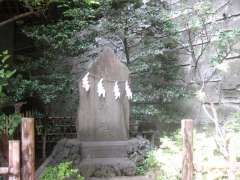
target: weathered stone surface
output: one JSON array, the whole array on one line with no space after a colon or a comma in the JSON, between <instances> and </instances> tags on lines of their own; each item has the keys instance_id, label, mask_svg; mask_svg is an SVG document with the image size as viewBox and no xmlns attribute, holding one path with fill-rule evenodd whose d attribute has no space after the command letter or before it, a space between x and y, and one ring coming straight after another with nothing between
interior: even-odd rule
<instances>
[{"instance_id":1,"label":"weathered stone surface","mask_svg":"<svg viewBox=\"0 0 240 180\"><path fill-rule=\"evenodd\" d=\"M125 158L127 157L128 141L91 141L87 142L82 142L81 145L81 150L82 158Z\"/></svg>"},{"instance_id":2,"label":"weathered stone surface","mask_svg":"<svg viewBox=\"0 0 240 180\"><path fill-rule=\"evenodd\" d=\"M209 96L208 97L206 100L207 102L218 103L221 101L221 90L220 83L218 82L210 82L208 83L207 83L204 89L205 93ZM200 90L200 87L199 88Z\"/></svg>"},{"instance_id":3,"label":"weathered stone surface","mask_svg":"<svg viewBox=\"0 0 240 180\"><path fill-rule=\"evenodd\" d=\"M240 62L239 60L235 60L235 61L228 62L230 68L229 69L224 75L224 78L222 82L222 89L235 89L239 84L240 86Z\"/></svg>"},{"instance_id":4,"label":"weathered stone surface","mask_svg":"<svg viewBox=\"0 0 240 180\"><path fill-rule=\"evenodd\" d=\"M240 91L236 89L231 90L231 89L229 90L223 90L223 97L222 102L224 103L228 103L239 104L240 106Z\"/></svg>"},{"instance_id":5,"label":"weathered stone surface","mask_svg":"<svg viewBox=\"0 0 240 180\"><path fill-rule=\"evenodd\" d=\"M128 68L117 59L113 51L109 48L105 48L104 50L97 59L91 66L88 70L90 74L89 79L91 88L88 93L83 89L81 80L79 81L80 97L79 108L78 113L77 124L78 138L83 141L114 140L125 140L128 138L129 120L129 103L124 91L125 87L124 81L129 80L129 73ZM102 77L104 79L103 84L106 91L106 98L98 97L97 90L97 84ZM118 100L115 100L113 90L114 84L118 80L121 96Z\"/></svg>"},{"instance_id":6,"label":"weathered stone surface","mask_svg":"<svg viewBox=\"0 0 240 180\"><path fill-rule=\"evenodd\" d=\"M142 136L137 136L139 137L131 139L127 142L129 143L128 148L128 155L129 159L133 161L136 165L139 165L143 163L147 156L147 153L153 148L149 140L146 139L141 137Z\"/></svg>"},{"instance_id":7,"label":"weathered stone surface","mask_svg":"<svg viewBox=\"0 0 240 180\"><path fill-rule=\"evenodd\" d=\"M240 109L239 105L232 104L228 103L224 103L226 104L221 104L217 106L218 117L221 122L223 122L229 120L233 113L238 112L240 111Z\"/></svg>"},{"instance_id":8,"label":"weathered stone surface","mask_svg":"<svg viewBox=\"0 0 240 180\"><path fill-rule=\"evenodd\" d=\"M136 167L136 165L131 161L127 158L92 158L88 159L84 159L81 163L79 167L80 171L83 175L85 177L111 177L124 175L127 176L131 176L135 175Z\"/></svg>"},{"instance_id":9,"label":"weathered stone surface","mask_svg":"<svg viewBox=\"0 0 240 180\"><path fill-rule=\"evenodd\" d=\"M142 163L146 157L148 152L151 150L151 145L149 141L141 137L137 137L124 142L122 145L126 148L124 153L125 157L121 156L115 157L104 154L100 154L102 158L84 158L84 155L81 154L84 142L79 141L79 139L64 139L58 142L54 149L52 153L42 165L38 169L36 173L37 180L43 175L43 173L47 166L51 165L55 165L65 160L73 162L74 167L78 168L86 175L96 176L100 177L107 176L115 176L134 175L137 165ZM113 142L105 142L114 146L119 147L119 143ZM100 142L96 142L98 146ZM101 160L105 161L102 164ZM94 143L90 146L93 147ZM113 151L113 155L115 155ZM99 146L96 147L99 148Z\"/></svg>"},{"instance_id":10,"label":"weathered stone surface","mask_svg":"<svg viewBox=\"0 0 240 180\"><path fill-rule=\"evenodd\" d=\"M104 178L90 178L86 180L156 180L156 178L154 174L148 174L144 176L125 177L120 177Z\"/></svg>"}]
</instances>

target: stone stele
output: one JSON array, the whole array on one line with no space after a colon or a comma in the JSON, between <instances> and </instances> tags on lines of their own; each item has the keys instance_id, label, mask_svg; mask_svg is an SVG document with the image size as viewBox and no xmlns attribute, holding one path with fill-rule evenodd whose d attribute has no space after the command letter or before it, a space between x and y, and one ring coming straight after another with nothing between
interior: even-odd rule
<instances>
[{"instance_id":1,"label":"stone stele","mask_svg":"<svg viewBox=\"0 0 240 180\"><path fill-rule=\"evenodd\" d=\"M117 59L112 49L108 48L104 48L103 52L101 52L95 62L91 64L87 71L90 73L88 78L90 86L89 92L82 87L82 77L79 81L79 86L80 96L78 112L77 123L77 127L78 139L82 141L105 141L126 140L128 139L129 123L129 102L125 92L125 81L129 81L129 71L127 67ZM97 93L97 84L102 77L103 79L103 85L106 92L106 97L99 97ZM117 80L121 95L119 99L115 100L114 93L113 91L115 82Z\"/></svg>"}]
</instances>

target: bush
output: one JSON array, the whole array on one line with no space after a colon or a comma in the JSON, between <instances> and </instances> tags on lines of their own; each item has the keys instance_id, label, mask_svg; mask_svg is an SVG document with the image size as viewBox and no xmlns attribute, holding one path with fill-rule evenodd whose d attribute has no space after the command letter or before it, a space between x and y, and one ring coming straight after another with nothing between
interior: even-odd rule
<instances>
[{"instance_id":1,"label":"bush","mask_svg":"<svg viewBox=\"0 0 240 180\"><path fill-rule=\"evenodd\" d=\"M137 166L136 173L138 175L144 175L147 171L154 170L158 168L159 168L159 162L158 162L154 153L156 152L154 151L150 151L147 156L143 163Z\"/></svg>"},{"instance_id":2,"label":"bush","mask_svg":"<svg viewBox=\"0 0 240 180\"><path fill-rule=\"evenodd\" d=\"M0 135L3 134L7 135L10 138L12 138L16 129L21 122L21 116L22 115L14 113L16 114L14 114L8 115L8 116L4 114L0 114Z\"/></svg>"},{"instance_id":3,"label":"bush","mask_svg":"<svg viewBox=\"0 0 240 180\"><path fill-rule=\"evenodd\" d=\"M72 162L66 161L68 162L63 162L59 164L56 166L50 166L45 170L44 174L41 178L41 180L64 180L66 178L75 178L80 180L84 180L84 177L81 176L78 170L73 168Z\"/></svg>"}]
</instances>

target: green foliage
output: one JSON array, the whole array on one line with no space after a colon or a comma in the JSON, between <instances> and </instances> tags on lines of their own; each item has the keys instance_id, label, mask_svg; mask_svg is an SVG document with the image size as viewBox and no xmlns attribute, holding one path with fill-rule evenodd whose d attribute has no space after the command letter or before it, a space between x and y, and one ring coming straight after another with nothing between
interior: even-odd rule
<instances>
[{"instance_id":1,"label":"green foliage","mask_svg":"<svg viewBox=\"0 0 240 180\"><path fill-rule=\"evenodd\" d=\"M154 151L150 151L147 155L146 159L144 160L142 164L138 165L136 169L136 174L139 175L143 175L147 172L153 170L157 170L155 169L159 168L159 162L158 162L154 153Z\"/></svg>"},{"instance_id":2,"label":"green foliage","mask_svg":"<svg viewBox=\"0 0 240 180\"><path fill-rule=\"evenodd\" d=\"M91 33L84 37L80 34L92 24L96 25L101 17L105 17L106 21L102 21L104 32L98 32L98 35L112 34L116 35L121 34L120 38L123 42L125 47L129 47L128 43L133 42L141 35L143 38L137 45L141 53L134 55L130 54L130 60L135 62L130 65L132 73L132 88L137 92L134 92L134 103L138 104L143 102L147 102L147 106L138 105L134 105L132 113L137 114L145 113L154 118L160 119L161 122L173 122L177 120L178 111L169 111L170 104L179 98L186 97L186 90L180 85L174 83L174 81L179 79L178 68L176 61L177 59L173 53L165 53L161 49L170 49L176 47L176 42L174 38L166 38L164 41L158 40L153 36L156 34L170 34L175 32L175 24L160 13L163 8L161 4L148 3L143 7L142 1L138 0L133 0L129 1L123 0L119 1L87 0L77 1L73 0L69 1L56 1L58 10L62 11L62 15L55 21L45 22L47 24L30 26L25 27L24 32L35 41L37 47L46 51L53 56L58 56L59 54L68 55L78 55L86 50L90 44L94 41L96 36L95 32ZM50 102L54 93L54 85L48 88L42 87L50 81L41 81L37 78L32 76L23 79L18 87L18 91L14 92L16 99L20 99L25 96L29 92L37 92L45 102ZM53 58L45 58L46 61L51 61ZM47 98L44 97L46 93ZM27 71L25 67L24 71Z\"/></svg>"},{"instance_id":3,"label":"green foliage","mask_svg":"<svg viewBox=\"0 0 240 180\"><path fill-rule=\"evenodd\" d=\"M45 7L46 9L46 5L48 5L54 2L55 3L68 3L68 0L18 0L22 2L23 2L26 7L31 8L40 8Z\"/></svg>"},{"instance_id":4,"label":"green foliage","mask_svg":"<svg viewBox=\"0 0 240 180\"><path fill-rule=\"evenodd\" d=\"M172 136L167 136L160 138L161 145L160 148L155 151L155 157L159 163L159 167L156 173L158 180L176 180L181 179L181 172L180 174L182 163L182 152L181 154L182 148L181 139L181 135L177 130L177 132L171 135Z\"/></svg>"},{"instance_id":5,"label":"green foliage","mask_svg":"<svg viewBox=\"0 0 240 180\"><path fill-rule=\"evenodd\" d=\"M85 0L84 2L90 6L95 5L100 5L100 2L96 0Z\"/></svg>"},{"instance_id":6,"label":"green foliage","mask_svg":"<svg viewBox=\"0 0 240 180\"><path fill-rule=\"evenodd\" d=\"M157 175L157 180L181 180L182 156L182 136L179 130L169 136L165 136L160 139L161 146L153 152L154 158L158 164L158 168L154 170L156 177ZM220 163L226 163L226 160L219 151L219 149L215 141L213 130L214 127L202 125L202 126L198 127L196 131L194 131L193 139L194 145L194 153L193 155L195 163L207 164L208 163L213 164L217 162ZM200 178L206 180L210 179L217 180L227 180L227 169L210 169L206 170L200 174L195 172L194 178ZM239 138L239 132L230 131L233 132L231 135L233 139L235 152L238 160L240 159ZM237 173L236 176L237 179L240 178L239 173Z\"/></svg>"},{"instance_id":7,"label":"green foliage","mask_svg":"<svg viewBox=\"0 0 240 180\"><path fill-rule=\"evenodd\" d=\"M57 53L72 55L77 55L82 52L87 48L89 44L94 38L94 34L89 35L89 38L81 39L78 34L80 31L88 27L89 24L94 23L95 20L101 11L101 5L100 1L87 0L83 1L76 1L73 0L69 1L57 1L59 10L63 11L60 19L53 23L43 24L44 25L26 26L23 32L36 41L36 46L41 48L48 47L52 52Z\"/></svg>"},{"instance_id":8,"label":"green foliage","mask_svg":"<svg viewBox=\"0 0 240 180\"><path fill-rule=\"evenodd\" d=\"M41 100L44 104L48 104L52 103L57 100L58 97L63 94L67 95L66 94L71 91L68 87L71 80L69 77L69 67L64 65L64 70L59 71L58 62L58 58L54 52L50 50L43 50L43 56L37 57L33 54L34 55L16 55L14 60L11 66L16 69L16 73L14 77L9 82L8 86L6 86L5 90L8 97L12 102L15 102L23 100L29 97L36 97Z\"/></svg>"},{"instance_id":9,"label":"green foliage","mask_svg":"<svg viewBox=\"0 0 240 180\"><path fill-rule=\"evenodd\" d=\"M25 31L27 31L28 36L32 38L36 41L36 45L42 47L47 47L51 48L52 51L58 51L56 52L71 54L71 55L79 53L82 49L86 48L85 43L80 41L78 38L74 38L74 34L80 30L85 24L85 22L84 21L66 20L65 21L61 21L56 23L57 24L42 25L31 27L26 28Z\"/></svg>"},{"instance_id":10,"label":"green foliage","mask_svg":"<svg viewBox=\"0 0 240 180\"><path fill-rule=\"evenodd\" d=\"M215 66L222 63L231 53L237 52L237 48L235 47L239 41L240 33L240 28L236 28L226 31L221 31L216 34L214 38L215 41L214 44L217 51L217 55L211 59L211 63Z\"/></svg>"},{"instance_id":11,"label":"green foliage","mask_svg":"<svg viewBox=\"0 0 240 180\"><path fill-rule=\"evenodd\" d=\"M178 111L171 111L168 105L179 99L188 96L184 86L174 83L181 78L178 72L179 68L177 64L177 58L171 49L177 46L174 38L165 38L164 41L155 37L156 34L162 36L176 32L170 30L176 27L172 20L166 21L161 15L163 7L160 4L148 3L144 6L136 1L123 1L126 2L110 10L107 16L107 21L104 21L104 26L110 33L121 34L120 39L122 39L125 48L133 46L138 52L131 54L131 47L128 56L126 56L131 74L131 85L134 92L132 111L130 116L135 117L144 114L149 116L145 119L157 119L162 122L177 122L180 116L176 119ZM138 42L139 36L141 36L140 40Z\"/></svg>"},{"instance_id":12,"label":"green foliage","mask_svg":"<svg viewBox=\"0 0 240 180\"><path fill-rule=\"evenodd\" d=\"M239 134L240 130L240 112L235 112L237 113L233 113L230 119L228 120L224 123L224 128L225 126L226 131L231 132L235 132L237 133L238 132Z\"/></svg>"},{"instance_id":13,"label":"green foliage","mask_svg":"<svg viewBox=\"0 0 240 180\"><path fill-rule=\"evenodd\" d=\"M178 80L179 77L178 72L179 67L176 64L177 59L172 56L168 54L162 54L160 55L152 56L148 56L142 59L137 60L132 64L129 67L132 72L133 76L131 77L132 81L132 88L135 90L133 100L132 112L133 116L137 116L139 114L144 114L148 115L148 119L157 119L161 122L170 123L176 123L181 115L177 109L174 105L178 99L187 97L188 95L187 91L183 86L175 84L175 80Z\"/></svg>"},{"instance_id":14,"label":"green foliage","mask_svg":"<svg viewBox=\"0 0 240 180\"><path fill-rule=\"evenodd\" d=\"M29 7L30 5L33 9L33 7L37 7L41 5L41 4L45 2L45 0L18 0L24 3L25 5Z\"/></svg>"},{"instance_id":15,"label":"green foliage","mask_svg":"<svg viewBox=\"0 0 240 180\"><path fill-rule=\"evenodd\" d=\"M76 178L80 180L84 180L84 176L83 178L79 173L78 170L73 168L72 162L63 162L55 166L50 166L45 170L44 174L41 178L41 180L56 180L56 179L60 180L64 180L66 178Z\"/></svg>"},{"instance_id":16,"label":"green foliage","mask_svg":"<svg viewBox=\"0 0 240 180\"><path fill-rule=\"evenodd\" d=\"M9 135L7 136L10 138L12 138L16 129L20 123L21 121L21 116L18 114L14 114L7 116L3 114L1 115L0 116L0 135L3 134Z\"/></svg>"},{"instance_id":17,"label":"green foliage","mask_svg":"<svg viewBox=\"0 0 240 180\"><path fill-rule=\"evenodd\" d=\"M64 92L67 92L67 89L69 81L64 75L56 74L51 74L53 75L46 76L42 76L34 77L29 80L23 79L15 79L14 84L15 88L8 91L11 95L12 94L13 101L19 101L25 98L26 97L37 96L41 99L44 104L48 104L54 102L57 98L60 95Z\"/></svg>"},{"instance_id":18,"label":"green foliage","mask_svg":"<svg viewBox=\"0 0 240 180\"><path fill-rule=\"evenodd\" d=\"M42 24L37 23L33 24L30 23L25 25L22 30L25 34L33 40L36 48L38 49L37 53L41 55L36 57L33 55L27 56L25 55L17 56L17 60L15 66L17 70L17 75L15 79L13 79L8 87L8 95L15 101L21 100L27 97L36 96L42 100L46 104L54 102L62 94L66 94L70 91L67 87L71 79L68 77L69 73L68 69L59 71L57 66L62 63L60 56L71 56L78 55L87 49L89 45L94 39L96 35L92 33L83 38L81 36L79 32L85 29L90 24L94 23L103 10L102 5L106 5L104 1L90 0L50 0L46 1L38 0L26 0L24 4L36 7L46 6L45 8L51 5L55 7L57 12L61 14L55 19L48 19Z\"/></svg>"},{"instance_id":19,"label":"green foliage","mask_svg":"<svg viewBox=\"0 0 240 180\"><path fill-rule=\"evenodd\" d=\"M0 55L0 98L1 98L5 95L3 91L3 88L8 85L8 81L13 75L16 71L14 70L10 70L9 65L7 61L9 59L10 55L8 55L8 51L3 51Z\"/></svg>"}]
</instances>

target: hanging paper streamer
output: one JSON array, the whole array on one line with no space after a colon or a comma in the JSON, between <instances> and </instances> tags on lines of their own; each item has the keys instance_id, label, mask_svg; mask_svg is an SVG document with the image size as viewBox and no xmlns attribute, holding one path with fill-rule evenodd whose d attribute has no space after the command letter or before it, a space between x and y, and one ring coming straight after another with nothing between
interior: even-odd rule
<instances>
[{"instance_id":1,"label":"hanging paper streamer","mask_svg":"<svg viewBox=\"0 0 240 180\"><path fill-rule=\"evenodd\" d=\"M114 91L115 100L119 99L120 97L120 92L117 80L115 83L113 93Z\"/></svg>"},{"instance_id":2,"label":"hanging paper streamer","mask_svg":"<svg viewBox=\"0 0 240 180\"><path fill-rule=\"evenodd\" d=\"M105 97L106 93L103 85L103 78L101 79L100 80L97 85L97 92L99 97L102 97L100 96Z\"/></svg>"},{"instance_id":3,"label":"hanging paper streamer","mask_svg":"<svg viewBox=\"0 0 240 180\"><path fill-rule=\"evenodd\" d=\"M89 91L90 87L88 78L89 74L89 72L83 77L82 82L82 86L86 91L87 93Z\"/></svg>"},{"instance_id":4,"label":"hanging paper streamer","mask_svg":"<svg viewBox=\"0 0 240 180\"><path fill-rule=\"evenodd\" d=\"M132 93L128 83L128 81L126 81L125 84L125 88L126 94L129 100L133 99L132 98Z\"/></svg>"},{"instance_id":5,"label":"hanging paper streamer","mask_svg":"<svg viewBox=\"0 0 240 180\"><path fill-rule=\"evenodd\" d=\"M88 72L87 73L82 79L82 86L87 93L89 91L91 87L90 88L89 76L91 76L95 78L97 77L98 78L97 76ZM120 89L119 86L119 81L113 80L109 80L105 79L104 81L109 82L114 82L114 84L113 91L115 100L120 99L121 95ZM101 78L97 84L97 93L99 97L101 97L105 98L106 96L106 91L103 84L103 78ZM120 83L125 83L125 90L127 98L130 100L132 99L132 92L128 83L128 81L120 81Z\"/></svg>"}]
</instances>

